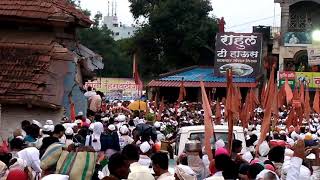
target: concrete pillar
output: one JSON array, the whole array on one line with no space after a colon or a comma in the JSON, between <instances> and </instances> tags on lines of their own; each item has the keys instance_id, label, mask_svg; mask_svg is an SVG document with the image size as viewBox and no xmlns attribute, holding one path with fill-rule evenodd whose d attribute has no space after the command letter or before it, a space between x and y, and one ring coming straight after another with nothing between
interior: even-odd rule
<instances>
[{"instance_id":1,"label":"concrete pillar","mask_svg":"<svg viewBox=\"0 0 320 180\"><path fill-rule=\"evenodd\" d=\"M285 33L288 32L289 22L290 15L289 12L289 4L287 3L282 3L280 4L281 10L281 45L285 45L284 44L283 38Z\"/></svg>"}]
</instances>

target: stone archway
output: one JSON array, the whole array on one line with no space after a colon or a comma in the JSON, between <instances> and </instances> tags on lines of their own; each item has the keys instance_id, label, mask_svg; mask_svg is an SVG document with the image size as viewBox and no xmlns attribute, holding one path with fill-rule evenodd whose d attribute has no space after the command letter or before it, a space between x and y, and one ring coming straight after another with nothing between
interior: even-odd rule
<instances>
[{"instance_id":1,"label":"stone archway","mask_svg":"<svg viewBox=\"0 0 320 180\"><path fill-rule=\"evenodd\" d=\"M308 68L308 57L307 50L301 50L297 52L296 52L293 58L293 61L295 66L295 70L298 71L306 71Z\"/></svg>"},{"instance_id":2,"label":"stone archway","mask_svg":"<svg viewBox=\"0 0 320 180\"><path fill-rule=\"evenodd\" d=\"M320 0L290 0L289 3L290 6L300 2L314 2L320 4Z\"/></svg>"}]
</instances>

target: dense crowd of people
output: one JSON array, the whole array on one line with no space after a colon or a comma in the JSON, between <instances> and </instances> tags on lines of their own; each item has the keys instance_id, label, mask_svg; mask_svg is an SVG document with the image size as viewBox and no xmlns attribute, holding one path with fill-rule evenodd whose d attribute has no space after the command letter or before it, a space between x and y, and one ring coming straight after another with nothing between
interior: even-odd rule
<instances>
[{"instance_id":1,"label":"dense crowd of people","mask_svg":"<svg viewBox=\"0 0 320 180\"><path fill-rule=\"evenodd\" d=\"M174 152L174 147L179 145L177 140L179 129L184 126L204 125L203 109L200 103L182 102L178 104L164 104L160 113L158 105L153 101L145 101L148 109L135 111L129 110L128 105L133 102L116 101L110 102L105 100L102 93L89 88L85 95L88 99L88 113L78 112L74 121L66 117L62 118L60 123L56 124L51 120L47 120L42 124L36 120L24 120L10 138L3 140L0 152L0 179L19 180L44 179L42 180L93 179L115 180L119 179L140 180L203 180L236 179L249 180L253 179L264 180L293 180L308 179L312 180L320 179L320 126L318 114L312 114L309 120L305 120L301 126L286 126L286 120L290 110L286 107L281 108L277 122L269 133L265 141L257 146L260 135L261 125L264 110L259 107L255 109L254 115L249 124L248 128L244 128L245 143L237 139L233 139L230 152L226 139L217 139L212 142L212 151L214 159L210 160L204 148L197 151L188 152L187 150L180 154ZM222 117L220 124L226 125L224 118L224 103L211 102L214 115L215 106L220 106ZM215 115L211 118L215 120ZM199 140L200 137L194 139Z\"/></svg>"}]
</instances>

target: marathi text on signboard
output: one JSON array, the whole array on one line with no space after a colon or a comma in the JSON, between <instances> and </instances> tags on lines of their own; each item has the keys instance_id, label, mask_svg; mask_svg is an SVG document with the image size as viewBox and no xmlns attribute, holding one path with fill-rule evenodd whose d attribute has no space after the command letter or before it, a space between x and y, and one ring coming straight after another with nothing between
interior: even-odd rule
<instances>
[{"instance_id":1,"label":"marathi text on signboard","mask_svg":"<svg viewBox=\"0 0 320 180\"><path fill-rule=\"evenodd\" d=\"M295 72L289 71L282 71L284 72L279 72L279 87L280 87L284 84L286 79L288 80L288 82L289 86L293 89L295 86L296 77L295 76Z\"/></svg>"},{"instance_id":2,"label":"marathi text on signboard","mask_svg":"<svg viewBox=\"0 0 320 180\"><path fill-rule=\"evenodd\" d=\"M139 97L139 95L138 86L136 85L134 80L129 78L98 78L98 79L94 81L90 81L85 83L85 87L86 89L89 85L90 86L98 91L105 93L107 99L110 100L114 100L118 99L123 100L133 100Z\"/></svg>"},{"instance_id":3,"label":"marathi text on signboard","mask_svg":"<svg viewBox=\"0 0 320 180\"><path fill-rule=\"evenodd\" d=\"M214 72L216 76L225 76L226 70L231 69L234 76L239 77L256 77L259 72L260 63L261 59L262 39L262 35L255 33L218 33L216 41L216 57L214 65Z\"/></svg>"}]
</instances>

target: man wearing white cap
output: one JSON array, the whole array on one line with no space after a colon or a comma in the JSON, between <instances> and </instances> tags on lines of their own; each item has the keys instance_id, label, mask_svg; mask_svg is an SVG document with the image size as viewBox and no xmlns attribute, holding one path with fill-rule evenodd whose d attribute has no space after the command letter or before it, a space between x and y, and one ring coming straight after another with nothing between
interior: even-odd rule
<instances>
[{"instance_id":1,"label":"man wearing white cap","mask_svg":"<svg viewBox=\"0 0 320 180\"><path fill-rule=\"evenodd\" d=\"M119 130L120 133L119 142L121 150L128 144L132 144L134 141L129 135L129 129L126 125L122 125Z\"/></svg>"},{"instance_id":2,"label":"man wearing white cap","mask_svg":"<svg viewBox=\"0 0 320 180\"><path fill-rule=\"evenodd\" d=\"M107 156L109 157L113 154L118 151L120 151L120 147L119 138L118 134L117 134L115 125L111 124L107 127L107 132L102 134L101 137L100 141L101 143L101 151L105 151Z\"/></svg>"},{"instance_id":3,"label":"man wearing white cap","mask_svg":"<svg viewBox=\"0 0 320 180\"><path fill-rule=\"evenodd\" d=\"M73 130L71 127L67 127L69 128L66 128L65 134L66 138L65 144L67 147L72 144L74 143L73 140L74 131Z\"/></svg>"},{"instance_id":4,"label":"man wearing white cap","mask_svg":"<svg viewBox=\"0 0 320 180\"><path fill-rule=\"evenodd\" d=\"M140 146L140 150L141 152L140 157L138 162L142 165L148 167L152 166L151 165L151 160L149 156L149 153L151 149L151 147L149 143L145 141L146 142L143 142Z\"/></svg>"},{"instance_id":5,"label":"man wearing white cap","mask_svg":"<svg viewBox=\"0 0 320 180\"><path fill-rule=\"evenodd\" d=\"M159 142L163 140L165 140L165 135L160 131L161 127L161 123L157 121L157 122L154 123L154 127L156 128L157 137L157 141L159 141Z\"/></svg>"}]
</instances>

